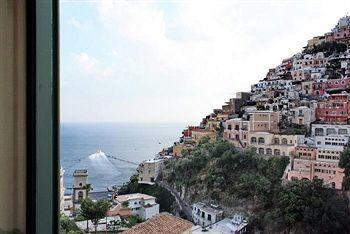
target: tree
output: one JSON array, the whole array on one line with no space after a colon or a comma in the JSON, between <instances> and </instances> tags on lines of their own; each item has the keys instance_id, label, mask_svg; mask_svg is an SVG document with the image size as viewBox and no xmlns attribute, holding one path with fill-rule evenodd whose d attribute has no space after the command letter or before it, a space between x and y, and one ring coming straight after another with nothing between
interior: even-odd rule
<instances>
[{"instance_id":1,"label":"tree","mask_svg":"<svg viewBox=\"0 0 350 234\"><path fill-rule=\"evenodd\" d=\"M345 169L345 177L343 181L343 185L345 190L349 190L350 188L350 175L349 177L350 171L350 148L347 147L341 154L339 162L339 166L344 169Z\"/></svg>"},{"instance_id":2,"label":"tree","mask_svg":"<svg viewBox=\"0 0 350 234\"><path fill-rule=\"evenodd\" d=\"M86 184L84 187L85 190L86 188L87 192L88 193L93 190L93 188L91 184Z\"/></svg>"},{"instance_id":3,"label":"tree","mask_svg":"<svg viewBox=\"0 0 350 234\"><path fill-rule=\"evenodd\" d=\"M342 152L340 157L339 164L340 167L345 169L346 176L347 175L349 175L350 169L350 149L349 147L347 148Z\"/></svg>"},{"instance_id":4,"label":"tree","mask_svg":"<svg viewBox=\"0 0 350 234\"><path fill-rule=\"evenodd\" d=\"M298 229L302 229L304 233L348 233L349 227L349 222L350 222L346 199L331 189L325 188L322 180L316 179L312 181L306 180L297 180L290 182L285 186L283 186L277 198L277 209L281 211L285 223L289 228ZM299 230L294 230L295 233L302 232Z\"/></svg>"},{"instance_id":5,"label":"tree","mask_svg":"<svg viewBox=\"0 0 350 234\"><path fill-rule=\"evenodd\" d=\"M128 201L124 201L123 203L122 201L122 206L126 208L129 207L129 202Z\"/></svg>"},{"instance_id":6,"label":"tree","mask_svg":"<svg viewBox=\"0 0 350 234\"><path fill-rule=\"evenodd\" d=\"M80 211L80 215L86 219L87 221L87 230L88 228L88 220L91 220L95 227L95 234L97 231L97 226L100 219L105 217L107 212L111 205L108 201L104 199L96 201L96 202L93 201L89 198L84 198L81 204Z\"/></svg>"},{"instance_id":7,"label":"tree","mask_svg":"<svg viewBox=\"0 0 350 234\"><path fill-rule=\"evenodd\" d=\"M82 234L82 232L78 227L73 220L70 220L68 216L64 214L61 214L60 216L59 225L60 223L60 228L59 233L62 234Z\"/></svg>"}]
</instances>

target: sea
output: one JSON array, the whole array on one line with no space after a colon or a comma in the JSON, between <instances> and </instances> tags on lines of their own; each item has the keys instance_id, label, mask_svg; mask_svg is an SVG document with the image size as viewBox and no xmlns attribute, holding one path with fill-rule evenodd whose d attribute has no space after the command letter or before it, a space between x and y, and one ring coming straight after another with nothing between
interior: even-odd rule
<instances>
[{"instance_id":1,"label":"sea","mask_svg":"<svg viewBox=\"0 0 350 234\"><path fill-rule=\"evenodd\" d=\"M70 195L73 181L73 174L74 170L88 169L88 183L92 184L93 191L105 191L115 185L119 186L128 181L135 172L138 164L143 161L152 158L164 148L172 146L174 142L178 140L181 135L182 130L188 126L184 123L61 123L60 130L60 158L61 166L64 170L64 185L66 193ZM97 156L96 152L100 150L104 153Z\"/></svg>"}]
</instances>

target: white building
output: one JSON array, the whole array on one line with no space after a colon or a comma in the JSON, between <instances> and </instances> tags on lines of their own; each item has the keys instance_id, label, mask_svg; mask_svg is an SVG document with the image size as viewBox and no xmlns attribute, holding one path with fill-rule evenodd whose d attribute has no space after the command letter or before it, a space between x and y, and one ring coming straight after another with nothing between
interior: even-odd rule
<instances>
[{"instance_id":1,"label":"white building","mask_svg":"<svg viewBox=\"0 0 350 234\"><path fill-rule=\"evenodd\" d=\"M291 122L297 124L304 125L308 127L309 127L312 122L316 120L315 115L315 109L313 108L308 107L304 106L299 106L301 107L296 107L290 110L291 118Z\"/></svg>"},{"instance_id":2,"label":"white building","mask_svg":"<svg viewBox=\"0 0 350 234\"><path fill-rule=\"evenodd\" d=\"M133 194L119 195L114 197L114 201L117 203L116 206L121 205L130 209L131 210L131 214L134 215L141 217L143 219L147 219L151 218L156 215L159 214L159 204L156 203L156 198L152 196L144 194L138 193Z\"/></svg>"},{"instance_id":3,"label":"white building","mask_svg":"<svg viewBox=\"0 0 350 234\"><path fill-rule=\"evenodd\" d=\"M343 151L345 146L348 144L349 138L349 137L341 135L329 135L325 136L315 136L315 138L316 146L319 148L326 149L330 149L334 150Z\"/></svg>"},{"instance_id":4,"label":"white building","mask_svg":"<svg viewBox=\"0 0 350 234\"><path fill-rule=\"evenodd\" d=\"M209 226L223 219L223 211L217 209L211 206L208 206L203 203L194 203L192 209L192 214L193 222L197 225L201 225L199 226L205 227Z\"/></svg>"},{"instance_id":5,"label":"white building","mask_svg":"<svg viewBox=\"0 0 350 234\"><path fill-rule=\"evenodd\" d=\"M209 234L242 234L247 232L248 221L241 215L235 214L233 218L232 219L226 218L204 229L200 226L196 226L192 229L192 233L195 234L204 233L202 232Z\"/></svg>"},{"instance_id":6,"label":"white building","mask_svg":"<svg viewBox=\"0 0 350 234\"><path fill-rule=\"evenodd\" d=\"M65 191L64 184L64 172L65 172L61 166L60 171L60 211L61 213L64 212L64 195Z\"/></svg>"},{"instance_id":7,"label":"white building","mask_svg":"<svg viewBox=\"0 0 350 234\"><path fill-rule=\"evenodd\" d=\"M350 136L350 125L344 125L326 124L312 124L311 129L311 136L320 136L335 135Z\"/></svg>"}]
</instances>

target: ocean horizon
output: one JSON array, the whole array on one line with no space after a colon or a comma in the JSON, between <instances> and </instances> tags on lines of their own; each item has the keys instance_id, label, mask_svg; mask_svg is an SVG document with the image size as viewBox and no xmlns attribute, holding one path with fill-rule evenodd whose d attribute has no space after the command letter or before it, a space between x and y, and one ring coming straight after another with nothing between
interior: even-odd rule
<instances>
[{"instance_id":1,"label":"ocean horizon","mask_svg":"<svg viewBox=\"0 0 350 234\"><path fill-rule=\"evenodd\" d=\"M88 178L88 182L92 184L93 191L106 191L107 187L111 188L114 185L119 186L128 181L131 176L136 172L137 164L143 161L154 157L160 151L164 148L172 146L173 143L178 140L181 135L182 130L189 125L185 123L169 123L161 122L157 123L123 122L61 122L60 127L60 160L62 168L65 170L64 179L64 185L66 189L66 194L70 194L73 181L73 174L74 170L87 169L89 174ZM105 154L123 159L124 161L114 159L106 156L98 157L94 155L99 150L103 151Z\"/></svg>"}]
</instances>

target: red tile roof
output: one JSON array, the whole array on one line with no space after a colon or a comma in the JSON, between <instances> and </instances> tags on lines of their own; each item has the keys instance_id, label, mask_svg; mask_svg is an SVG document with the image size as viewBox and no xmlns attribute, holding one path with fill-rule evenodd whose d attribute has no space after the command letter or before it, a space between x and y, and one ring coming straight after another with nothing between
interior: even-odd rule
<instances>
[{"instance_id":1,"label":"red tile roof","mask_svg":"<svg viewBox=\"0 0 350 234\"><path fill-rule=\"evenodd\" d=\"M121 233L126 234L180 234L192 228L193 224L190 222L181 218L174 216L168 213L162 213L142 223L137 225L130 229L123 232Z\"/></svg>"}]
</instances>

